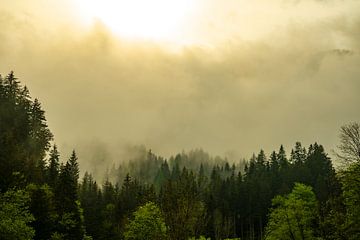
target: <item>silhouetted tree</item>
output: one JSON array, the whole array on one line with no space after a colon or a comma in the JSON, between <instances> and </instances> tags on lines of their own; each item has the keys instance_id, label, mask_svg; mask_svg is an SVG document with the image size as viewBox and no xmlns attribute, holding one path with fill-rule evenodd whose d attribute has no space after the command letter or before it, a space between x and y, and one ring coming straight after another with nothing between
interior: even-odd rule
<instances>
[{"instance_id":1,"label":"silhouetted tree","mask_svg":"<svg viewBox=\"0 0 360 240\"><path fill-rule=\"evenodd\" d=\"M338 145L338 148L340 152L336 154L339 159L345 164L347 165L354 162L360 162L360 124L355 122L342 126L340 132L340 145Z\"/></svg>"},{"instance_id":2,"label":"silhouetted tree","mask_svg":"<svg viewBox=\"0 0 360 240\"><path fill-rule=\"evenodd\" d=\"M50 152L49 163L47 169L47 183L54 189L55 189L57 182L59 174L59 159L60 155L57 149L57 145L53 145L53 147Z\"/></svg>"},{"instance_id":3,"label":"silhouetted tree","mask_svg":"<svg viewBox=\"0 0 360 240\"><path fill-rule=\"evenodd\" d=\"M59 214L60 219L59 220L59 233L62 233L65 237L65 238L70 240L81 239L84 237L85 233L83 224L83 220L82 211L78 197L78 177L79 172L76 154L73 150L71 157L66 163L67 164L61 166L60 173L56 190L56 200L57 210Z\"/></svg>"}]
</instances>

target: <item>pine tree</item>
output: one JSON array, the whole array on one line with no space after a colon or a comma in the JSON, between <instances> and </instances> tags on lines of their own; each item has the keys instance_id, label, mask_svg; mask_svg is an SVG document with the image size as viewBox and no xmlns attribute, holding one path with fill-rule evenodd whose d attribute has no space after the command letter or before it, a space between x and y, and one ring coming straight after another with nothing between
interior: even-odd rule
<instances>
[{"instance_id":1,"label":"pine tree","mask_svg":"<svg viewBox=\"0 0 360 240\"><path fill-rule=\"evenodd\" d=\"M56 211L54 199L54 195L48 185L44 185L40 186L33 184L27 185L27 190L30 195L30 210L34 217L35 217L35 221L30 224L34 227L35 233L34 240L46 240L50 239L51 235L56 231L56 221L58 217Z\"/></svg>"},{"instance_id":2,"label":"pine tree","mask_svg":"<svg viewBox=\"0 0 360 240\"><path fill-rule=\"evenodd\" d=\"M166 223L169 227L169 234L172 239L188 239L189 237L199 233L204 226L204 212L205 210L204 205L201 201L198 193L196 179L193 173L184 168L179 177L175 180L168 181L161 192L162 196L160 196L161 202L161 207L164 213Z\"/></svg>"},{"instance_id":3,"label":"pine tree","mask_svg":"<svg viewBox=\"0 0 360 240\"><path fill-rule=\"evenodd\" d=\"M281 169L286 169L288 167L289 163L287 159L285 151L283 145L281 145L279 151L277 155L279 164Z\"/></svg>"},{"instance_id":4,"label":"pine tree","mask_svg":"<svg viewBox=\"0 0 360 240\"><path fill-rule=\"evenodd\" d=\"M57 182L59 174L59 161L60 155L57 149L57 145L53 145L53 147L50 152L49 163L47 170L47 183L54 189L55 189Z\"/></svg>"},{"instance_id":5,"label":"pine tree","mask_svg":"<svg viewBox=\"0 0 360 240\"><path fill-rule=\"evenodd\" d=\"M165 160L161 165L159 170L158 171L156 176L155 177L154 182L157 192L159 192L162 186L170 179L171 175L167 161Z\"/></svg>"},{"instance_id":6,"label":"pine tree","mask_svg":"<svg viewBox=\"0 0 360 240\"><path fill-rule=\"evenodd\" d=\"M52 135L46 123L45 115L38 100L32 101L28 89L22 86L15 76L13 71L4 78L1 78L0 89L0 146L0 174L2 177L0 180L0 191L4 191L16 183L16 176L24 176L26 182L36 182L40 183L44 182L44 178L45 162L44 158L48 149L50 140L52 140Z\"/></svg>"},{"instance_id":7,"label":"pine tree","mask_svg":"<svg viewBox=\"0 0 360 240\"><path fill-rule=\"evenodd\" d=\"M73 150L70 159L68 160L68 164L70 169L70 173L73 179L73 181L76 185L78 184L79 174L79 170L78 159L75 150Z\"/></svg>"},{"instance_id":8,"label":"pine tree","mask_svg":"<svg viewBox=\"0 0 360 240\"><path fill-rule=\"evenodd\" d=\"M25 96L20 94L23 90L19 82L12 72L4 78L1 78L0 97L1 95L0 108L0 177L0 192L5 192L9 187L13 187L16 182L16 176L23 175L25 174L25 169L26 161L29 157L27 139L29 139L29 119L31 100L28 95Z\"/></svg>"},{"instance_id":9,"label":"pine tree","mask_svg":"<svg viewBox=\"0 0 360 240\"><path fill-rule=\"evenodd\" d=\"M103 216L104 202L102 198L102 193L96 182L93 178L92 175L87 172L85 172L82 182L79 188L79 196L82 208L84 209L84 223L86 230L87 234L93 237L93 239L101 239L103 232L103 224L104 218L109 218L109 216ZM110 220L113 221L113 219Z\"/></svg>"},{"instance_id":10,"label":"pine tree","mask_svg":"<svg viewBox=\"0 0 360 240\"><path fill-rule=\"evenodd\" d=\"M335 190L336 186L334 186L335 182L332 180L335 180L335 171L333 167L330 159L325 152L323 146L316 144L310 145L307 158L304 164L307 169L309 173L308 180L308 184L314 187L314 190L318 199L322 203L328 199L331 194Z\"/></svg>"},{"instance_id":11,"label":"pine tree","mask_svg":"<svg viewBox=\"0 0 360 240\"><path fill-rule=\"evenodd\" d=\"M78 197L78 182L79 172L76 154L74 150L70 158L65 165L62 165L60 169L60 173L56 190L56 198L57 210L60 216L60 222L59 232L63 234L67 239L72 240L82 239L84 237L85 231L83 224L83 220L82 211Z\"/></svg>"},{"instance_id":12,"label":"pine tree","mask_svg":"<svg viewBox=\"0 0 360 240\"><path fill-rule=\"evenodd\" d=\"M200 194L204 195L206 189L205 189L208 183L208 179L205 173L205 170L203 164L201 164L199 170L197 181L198 187Z\"/></svg>"},{"instance_id":13,"label":"pine tree","mask_svg":"<svg viewBox=\"0 0 360 240\"><path fill-rule=\"evenodd\" d=\"M307 153L306 154L306 149L302 147L301 143L296 141L294 149L292 150L290 158L290 162L294 164L299 164L303 163L306 159Z\"/></svg>"}]
</instances>

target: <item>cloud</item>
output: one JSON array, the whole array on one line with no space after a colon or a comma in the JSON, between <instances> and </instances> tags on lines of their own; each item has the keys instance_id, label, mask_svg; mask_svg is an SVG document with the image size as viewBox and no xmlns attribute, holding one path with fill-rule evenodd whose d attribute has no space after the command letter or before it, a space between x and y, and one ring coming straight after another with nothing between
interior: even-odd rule
<instances>
[{"instance_id":1,"label":"cloud","mask_svg":"<svg viewBox=\"0 0 360 240\"><path fill-rule=\"evenodd\" d=\"M205 44L196 44L179 47L175 50L157 42L141 41L129 41L116 36L100 22L96 22L91 29L85 30L75 24L71 27L66 23L42 24L32 16L6 11L0 14L1 43L0 50L0 71L4 74L12 70L30 88L32 96L40 98L46 111L49 124L65 156L73 148L78 148L81 162L89 169L97 153L112 161L122 160L124 155L119 153L119 146L143 144L157 152L166 156L180 151L200 147L214 154L238 153L237 157L247 156L263 147L268 151L275 149L281 144L291 147L298 139L307 145L317 140L329 149L337 144L337 130L342 124L360 119L358 108L360 84L358 80L360 58L359 53L360 47L359 14L352 10L359 3L353 2L338 2L328 6L321 5L323 18L303 22L297 21L305 16L296 16L296 20L289 20L288 12L303 11L306 6L314 6L313 3L300 3L283 9L281 1L275 1L269 11L284 13L279 18L286 21L276 28L277 19L266 33L247 38L231 26L224 30L224 37L214 38L214 33L207 29L201 39L209 37ZM260 11L264 2L259 0L245 7ZM218 12L214 15L225 15L215 23L219 26L229 23L225 13ZM261 18L255 26L266 26ZM236 20L241 22L241 16L236 16ZM256 12L253 21L260 15ZM207 22L210 18L201 20Z\"/></svg>"}]
</instances>

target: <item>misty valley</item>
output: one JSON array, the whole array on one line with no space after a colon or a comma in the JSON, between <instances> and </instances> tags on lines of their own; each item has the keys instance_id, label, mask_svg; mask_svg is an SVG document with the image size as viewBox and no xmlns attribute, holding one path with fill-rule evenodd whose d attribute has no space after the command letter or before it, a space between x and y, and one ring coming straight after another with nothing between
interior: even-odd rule
<instances>
[{"instance_id":1,"label":"misty valley","mask_svg":"<svg viewBox=\"0 0 360 240\"><path fill-rule=\"evenodd\" d=\"M360 240L360 0L84 0L0 0L0 240Z\"/></svg>"},{"instance_id":2,"label":"misty valley","mask_svg":"<svg viewBox=\"0 0 360 240\"><path fill-rule=\"evenodd\" d=\"M333 161L320 143L304 146L298 141L288 150L281 146L270 154L260 150L249 159L230 161L219 156L213 157L202 149L186 151L165 158L144 147L134 147L132 155L108 166L106 171L94 177L93 172L83 171L75 149L70 153L60 153L56 145L56 139L49 128L40 101L32 98L27 88L11 73L0 78L0 239L8 240L17 239L61 240L118 239L134 240L147 239L195 240L218 239L355 239L360 239L360 131L358 123L345 124L340 128L339 147L333 155L341 164L335 168Z\"/></svg>"}]
</instances>

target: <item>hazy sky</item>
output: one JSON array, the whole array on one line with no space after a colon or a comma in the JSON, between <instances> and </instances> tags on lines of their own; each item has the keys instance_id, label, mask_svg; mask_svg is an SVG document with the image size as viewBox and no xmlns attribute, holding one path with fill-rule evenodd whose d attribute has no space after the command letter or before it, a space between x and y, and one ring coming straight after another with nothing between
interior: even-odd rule
<instances>
[{"instance_id":1,"label":"hazy sky","mask_svg":"<svg viewBox=\"0 0 360 240\"><path fill-rule=\"evenodd\" d=\"M49 125L64 156L68 156L71 148L77 148L83 162L92 157L84 150L89 145L112 156L119 145L143 144L155 152L166 156L181 151L200 147L213 154L226 155L232 158L247 157L262 148L269 152L283 144L289 149L297 140L306 145L318 141L329 151L336 146L339 127L347 122L360 120L360 0L215 0L169 1L159 0L99 1L69 0L65 1L45 0L0 0L0 73L7 74L11 69L29 87L32 96L40 99L46 112Z\"/></svg>"}]
</instances>

